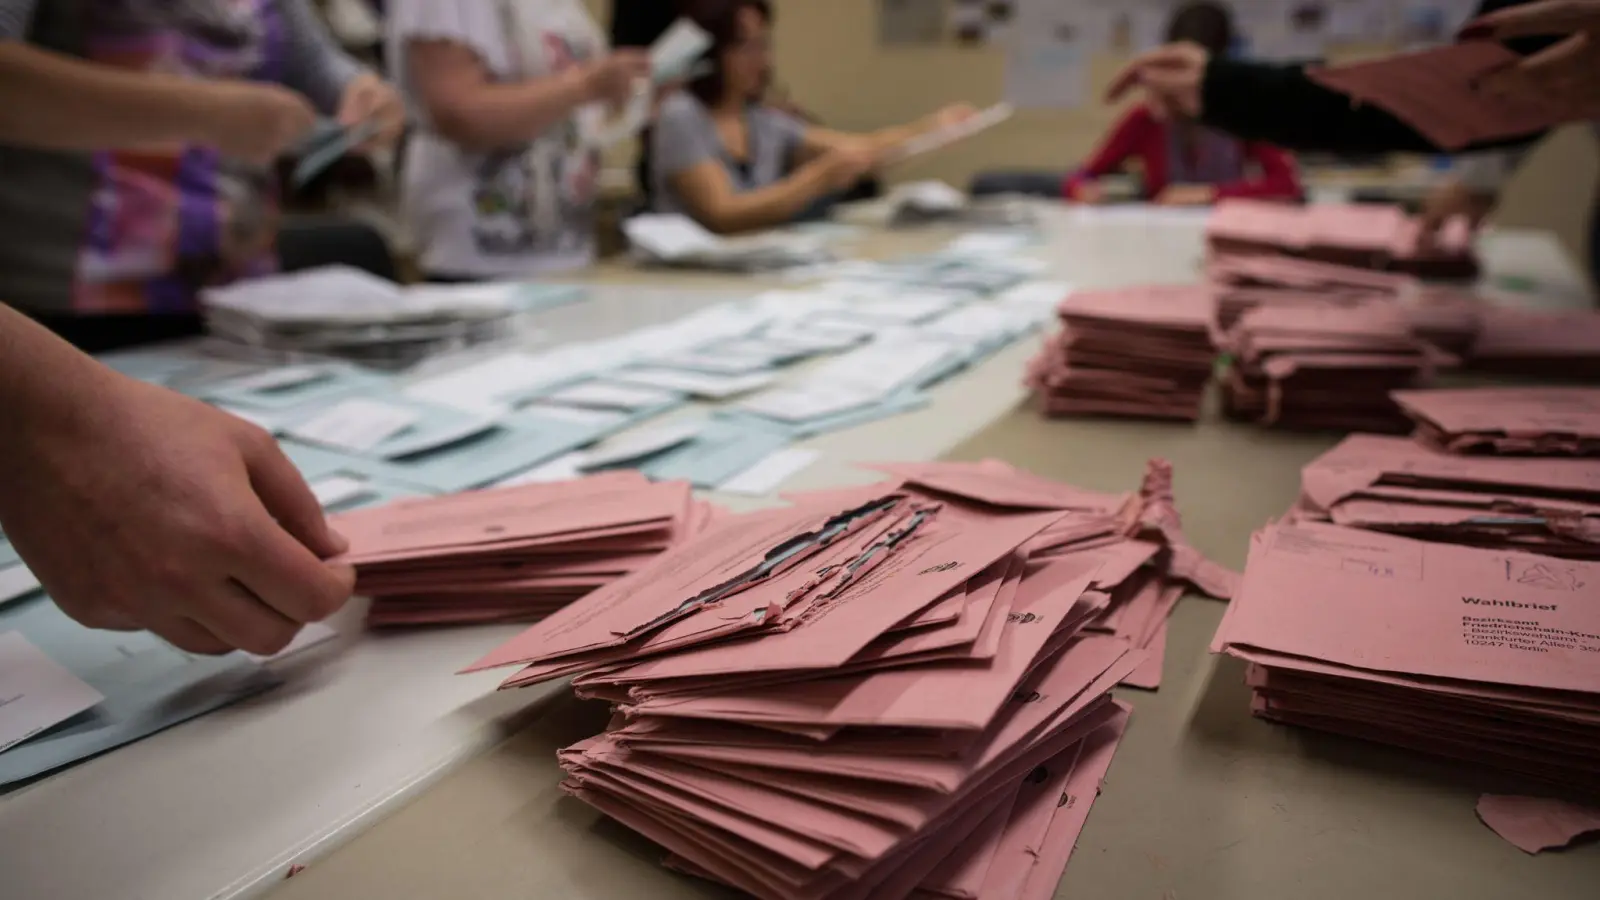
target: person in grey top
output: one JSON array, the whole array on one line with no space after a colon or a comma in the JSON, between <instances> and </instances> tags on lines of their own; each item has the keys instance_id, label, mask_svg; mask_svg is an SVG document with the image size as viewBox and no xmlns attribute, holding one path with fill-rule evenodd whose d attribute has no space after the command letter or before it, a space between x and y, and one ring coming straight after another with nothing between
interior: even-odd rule
<instances>
[{"instance_id":1,"label":"person in grey top","mask_svg":"<svg viewBox=\"0 0 1600 900\"><path fill-rule=\"evenodd\" d=\"M848 189L869 172L886 152L925 132L958 123L973 114L970 105L952 105L914 123L866 134L848 134L810 125L761 101L771 79L771 8L767 0L691 0L685 13L713 36L714 44L707 54L711 70L663 102L650 138L652 205L657 212L687 214L715 233L735 233L786 224L826 197Z\"/></svg>"}]
</instances>

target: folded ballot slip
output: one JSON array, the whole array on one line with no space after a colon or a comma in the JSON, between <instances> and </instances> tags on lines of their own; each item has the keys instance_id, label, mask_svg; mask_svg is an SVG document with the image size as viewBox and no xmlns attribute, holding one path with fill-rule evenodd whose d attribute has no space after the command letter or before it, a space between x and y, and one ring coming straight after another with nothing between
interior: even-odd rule
<instances>
[{"instance_id":1,"label":"folded ballot slip","mask_svg":"<svg viewBox=\"0 0 1600 900\"><path fill-rule=\"evenodd\" d=\"M571 676L578 695L611 702L617 713L605 732L560 751L565 791L662 846L666 867L761 897L1051 897L1128 721L1129 709L1109 696L1116 684L1157 685L1167 614L1189 586L1230 594L1237 578L1200 557L1185 540L1171 497L1171 468L1155 461L1139 490L1110 495L1049 481L997 462L881 465L887 480L857 488L790 495L788 506L717 519L641 568L534 626L472 665L472 670L513 666L507 688Z\"/></svg>"}]
</instances>

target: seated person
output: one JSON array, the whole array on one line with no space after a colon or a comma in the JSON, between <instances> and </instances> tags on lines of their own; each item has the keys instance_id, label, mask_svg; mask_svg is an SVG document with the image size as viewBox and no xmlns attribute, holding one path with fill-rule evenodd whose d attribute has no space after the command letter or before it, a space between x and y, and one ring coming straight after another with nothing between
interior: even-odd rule
<instances>
[{"instance_id":1,"label":"seated person","mask_svg":"<svg viewBox=\"0 0 1600 900\"><path fill-rule=\"evenodd\" d=\"M970 117L971 107L952 105L914 124L857 136L812 126L763 102L771 76L771 8L767 0L698 0L687 5L687 13L713 36L714 46L708 53L713 70L663 102L652 136L652 200L656 212L688 214L714 233L733 233L779 226L799 218L821 201L847 191L871 171L884 152L917 135Z\"/></svg>"},{"instance_id":2,"label":"seated person","mask_svg":"<svg viewBox=\"0 0 1600 900\"><path fill-rule=\"evenodd\" d=\"M0 296L86 350L199 333L198 294L204 287L275 270L278 217L274 176L261 158L220 141L212 144L173 141L89 154L0 146L0 217L12 229L0 243ZM228 83L279 84L301 95L318 110L348 125L376 117L384 140L391 140L403 126L403 110L392 90L336 47L307 0L239 4L218 2L61 4L24 0L0 0L0 64L11 78L29 81L93 80L105 71L182 76L190 86L174 102L196 114L214 104L214 85ZM61 112L92 108L96 101L85 95Z\"/></svg>"},{"instance_id":3,"label":"seated person","mask_svg":"<svg viewBox=\"0 0 1600 900\"><path fill-rule=\"evenodd\" d=\"M648 54L635 48L608 52L605 36L579 0L393 0L388 4L389 54L404 92L418 112L419 126L408 142L402 180L402 213L419 247L422 269L432 281L465 281L560 271L588 265L595 257L594 211L601 157L596 131L604 125L603 104L620 105L630 96L635 80L649 75Z\"/></svg>"},{"instance_id":4,"label":"seated person","mask_svg":"<svg viewBox=\"0 0 1600 900\"><path fill-rule=\"evenodd\" d=\"M1142 163L1144 199L1158 204L1180 206L1208 205L1219 199L1233 197L1297 200L1303 196L1291 155L1266 143L1241 141L1188 119L1168 118L1142 103L1129 111L1080 170L1066 178L1061 192L1067 199L1085 203L1100 203L1105 196L1096 180L1116 171L1132 158ZM1168 42L1194 42L1218 57L1226 55L1235 38L1231 15L1225 7L1215 2L1190 2L1177 10L1168 24Z\"/></svg>"}]
</instances>

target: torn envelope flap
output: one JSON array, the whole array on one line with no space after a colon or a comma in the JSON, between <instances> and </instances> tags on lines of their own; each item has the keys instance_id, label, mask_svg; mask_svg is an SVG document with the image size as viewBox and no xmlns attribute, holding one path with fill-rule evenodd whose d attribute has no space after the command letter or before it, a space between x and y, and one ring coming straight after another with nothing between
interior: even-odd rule
<instances>
[{"instance_id":1,"label":"torn envelope flap","mask_svg":"<svg viewBox=\"0 0 1600 900\"><path fill-rule=\"evenodd\" d=\"M884 554L871 568L836 595L822 598L786 617L787 628L766 635L753 645L705 646L691 653L678 653L652 664L651 677L684 677L739 672L826 668L842 665L909 616L940 600L950 590L1009 554L1060 516L1060 512L1007 514L954 502L947 504L895 552ZM689 630L705 623L690 623Z\"/></svg>"},{"instance_id":2,"label":"torn envelope flap","mask_svg":"<svg viewBox=\"0 0 1600 900\"><path fill-rule=\"evenodd\" d=\"M701 595L714 593L732 583L751 584L753 566L770 574L783 562L797 563L811 552L894 508L904 497L886 489L873 497L861 491L854 506L835 505L822 512L816 504L777 509L719 520L697 536L662 555L655 563L619 580L523 632L473 665L468 671L517 664L539 663L625 645L643 634L648 627L663 625L698 608L689 601Z\"/></svg>"}]
</instances>

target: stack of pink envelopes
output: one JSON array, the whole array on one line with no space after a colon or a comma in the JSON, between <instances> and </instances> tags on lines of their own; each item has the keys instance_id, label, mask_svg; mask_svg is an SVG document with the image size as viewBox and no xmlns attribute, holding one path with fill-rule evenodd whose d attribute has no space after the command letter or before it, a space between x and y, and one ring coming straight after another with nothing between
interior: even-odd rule
<instances>
[{"instance_id":1,"label":"stack of pink envelopes","mask_svg":"<svg viewBox=\"0 0 1600 900\"><path fill-rule=\"evenodd\" d=\"M1113 290L1073 292L1058 308L1064 327L1030 364L1027 378L1047 415L1106 415L1185 420L1197 420L1216 356L1211 331L1216 309L1215 292L1206 285L1156 285Z\"/></svg>"},{"instance_id":2,"label":"stack of pink envelopes","mask_svg":"<svg viewBox=\"0 0 1600 900\"><path fill-rule=\"evenodd\" d=\"M1465 359L1472 368L1509 374L1530 375L1563 380L1600 380L1600 312L1588 311L1553 313L1494 307L1483 310L1481 330Z\"/></svg>"},{"instance_id":3,"label":"stack of pink envelopes","mask_svg":"<svg viewBox=\"0 0 1600 900\"><path fill-rule=\"evenodd\" d=\"M1600 768L1594 764L1600 741L1600 602L1600 565L1529 554L1436 544L1320 523L1281 523L1255 535L1243 581L1215 637L1212 650L1245 660L1257 716L1437 755L1567 798L1600 797Z\"/></svg>"},{"instance_id":4,"label":"stack of pink envelopes","mask_svg":"<svg viewBox=\"0 0 1600 900\"><path fill-rule=\"evenodd\" d=\"M1053 894L1130 715L1108 692L1149 665L1123 628L1101 628L1121 583L1149 569L1161 579L1233 580L1186 546L1172 509L1167 469L1156 464L1141 493L1111 495L1071 488L992 462L885 466L891 480L865 487L790 496L788 507L723 518L658 561L552 616L473 665L473 670L520 665L508 688L572 675L578 694L612 702L617 712L605 733L563 750L564 790L665 847L667 866L765 898L1050 898ZM1166 594L1123 614L1146 619Z\"/></svg>"},{"instance_id":5,"label":"stack of pink envelopes","mask_svg":"<svg viewBox=\"0 0 1600 900\"><path fill-rule=\"evenodd\" d=\"M1217 331L1224 335L1244 313L1261 306L1355 306L1373 302L1398 301L1400 297L1416 294L1421 288L1417 281L1408 276L1289 257L1261 256L1226 256L1212 259L1207 266L1207 277L1217 288Z\"/></svg>"},{"instance_id":6,"label":"stack of pink envelopes","mask_svg":"<svg viewBox=\"0 0 1600 900\"><path fill-rule=\"evenodd\" d=\"M1206 238L1215 261L1283 254L1318 262L1432 278L1471 279L1480 270L1472 244L1472 230L1464 217L1450 221L1429 241L1423 242L1421 223L1394 206L1363 204L1323 204L1299 206L1251 200L1227 200L1219 203L1207 221Z\"/></svg>"},{"instance_id":7,"label":"stack of pink envelopes","mask_svg":"<svg viewBox=\"0 0 1600 900\"><path fill-rule=\"evenodd\" d=\"M1305 306L1258 307L1242 315L1223 344L1231 358L1223 384L1225 412L1233 418L1289 428L1391 431L1405 431L1410 425L1389 396L1393 390L1425 384L1438 366L1454 362L1447 355L1414 337L1408 320L1394 303L1375 302L1349 307Z\"/></svg>"},{"instance_id":8,"label":"stack of pink envelopes","mask_svg":"<svg viewBox=\"0 0 1600 900\"><path fill-rule=\"evenodd\" d=\"M1600 388L1558 387L1509 387L1450 390L1406 391L1395 393L1395 400L1416 423L1415 437L1423 443L1446 452L1536 456L1600 456Z\"/></svg>"},{"instance_id":9,"label":"stack of pink envelopes","mask_svg":"<svg viewBox=\"0 0 1600 900\"><path fill-rule=\"evenodd\" d=\"M595 590L643 568L665 550L709 525L714 510L707 504L693 499L687 482L653 483L635 472L616 472L568 481L469 492L446 496L405 500L338 516L333 525L351 541L346 560L358 567L357 593L373 598L367 621L373 626L536 621Z\"/></svg>"},{"instance_id":10,"label":"stack of pink envelopes","mask_svg":"<svg viewBox=\"0 0 1600 900\"><path fill-rule=\"evenodd\" d=\"M1302 470L1302 494L1290 517L1296 520L1326 520L1340 525L1499 550L1515 549L1574 559L1600 559L1600 468L1593 460L1468 456L1445 453L1408 438L1353 434Z\"/></svg>"},{"instance_id":11,"label":"stack of pink envelopes","mask_svg":"<svg viewBox=\"0 0 1600 900\"><path fill-rule=\"evenodd\" d=\"M1469 352L1481 332L1488 305L1483 299L1467 290L1441 286L1427 286L1403 293L1399 298L1399 306L1417 337L1453 355L1461 356Z\"/></svg>"}]
</instances>

